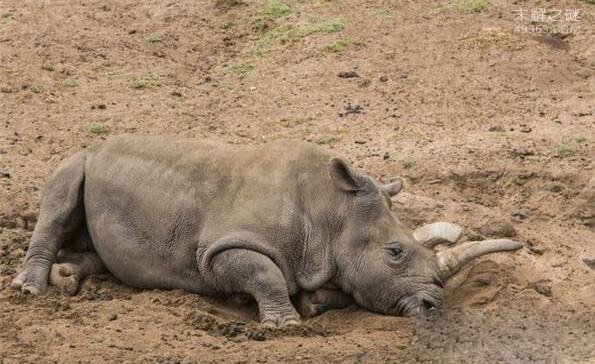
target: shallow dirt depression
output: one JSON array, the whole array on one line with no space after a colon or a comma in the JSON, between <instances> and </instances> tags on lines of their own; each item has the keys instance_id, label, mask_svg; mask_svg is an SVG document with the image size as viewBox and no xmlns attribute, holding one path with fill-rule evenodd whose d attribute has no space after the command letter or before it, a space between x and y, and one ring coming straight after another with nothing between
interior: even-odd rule
<instances>
[{"instance_id":1,"label":"shallow dirt depression","mask_svg":"<svg viewBox=\"0 0 595 364\"><path fill-rule=\"evenodd\" d=\"M0 363L152 362L163 363L378 363L595 363L595 175L593 1L400 1L184 1L7 1L0 3ZM395 199L394 210L410 227L442 219L464 225L467 239L511 236L525 245L520 252L490 255L471 264L447 284L444 309L416 319L376 315L354 307L327 313L288 330L265 331L256 324L256 309L177 291L142 291L123 286L108 275L89 278L78 295L70 298L55 291L35 299L10 290L9 285L24 256L37 214L40 188L55 166L69 155L106 137L119 133L166 134L252 144L287 138L306 139L337 151L365 171L385 182L398 175L405 179L405 192ZM515 32L517 9L580 9L579 31L570 34Z\"/></svg>"}]
</instances>

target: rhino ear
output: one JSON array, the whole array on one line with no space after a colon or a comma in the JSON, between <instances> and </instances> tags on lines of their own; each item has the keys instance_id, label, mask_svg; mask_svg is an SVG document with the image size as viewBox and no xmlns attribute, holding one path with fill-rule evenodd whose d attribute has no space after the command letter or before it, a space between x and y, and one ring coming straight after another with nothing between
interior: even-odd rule
<instances>
[{"instance_id":1,"label":"rhino ear","mask_svg":"<svg viewBox=\"0 0 595 364\"><path fill-rule=\"evenodd\" d=\"M397 195L401 190L403 185L403 180L400 178L396 178L398 179L393 182L388 184L383 185L382 188L390 197Z\"/></svg>"},{"instance_id":2,"label":"rhino ear","mask_svg":"<svg viewBox=\"0 0 595 364\"><path fill-rule=\"evenodd\" d=\"M346 162L339 158L332 158L329 163L329 170L331 177L338 187L346 191L356 192L363 190L366 185L366 178L350 167Z\"/></svg>"}]
</instances>

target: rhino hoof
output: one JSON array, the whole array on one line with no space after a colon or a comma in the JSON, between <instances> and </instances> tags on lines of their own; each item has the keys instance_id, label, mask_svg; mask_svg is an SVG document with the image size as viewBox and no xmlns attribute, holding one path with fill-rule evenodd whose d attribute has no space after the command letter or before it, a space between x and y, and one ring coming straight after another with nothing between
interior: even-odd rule
<instances>
[{"instance_id":1,"label":"rhino hoof","mask_svg":"<svg viewBox=\"0 0 595 364\"><path fill-rule=\"evenodd\" d=\"M14 278L11 284L11 288L16 290L20 290L22 293L34 295L40 295L46 292L47 288L47 282L44 285L45 279L43 279L39 269L31 268L26 268Z\"/></svg>"},{"instance_id":2,"label":"rhino hoof","mask_svg":"<svg viewBox=\"0 0 595 364\"><path fill-rule=\"evenodd\" d=\"M75 295L78 290L80 281L80 274L78 266L70 263L60 263L58 264L53 264L50 275L50 284L57 287L63 292L69 295Z\"/></svg>"},{"instance_id":3,"label":"rhino hoof","mask_svg":"<svg viewBox=\"0 0 595 364\"><path fill-rule=\"evenodd\" d=\"M261 321L262 325L267 328L282 328L290 326L295 326L300 325L300 320L293 316L267 317Z\"/></svg>"}]
</instances>

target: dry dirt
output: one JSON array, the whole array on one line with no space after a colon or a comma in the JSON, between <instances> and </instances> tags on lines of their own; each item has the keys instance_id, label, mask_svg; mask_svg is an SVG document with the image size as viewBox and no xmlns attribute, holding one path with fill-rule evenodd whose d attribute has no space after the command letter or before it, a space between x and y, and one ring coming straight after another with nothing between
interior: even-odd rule
<instances>
[{"instance_id":1,"label":"dry dirt","mask_svg":"<svg viewBox=\"0 0 595 364\"><path fill-rule=\"evenodd\" d=\"M593 1L471 1L471 6L429 1L286 0L288 8L261 1L122 0L2 1L0 10L0 363L150 362L169 363L383 362L482 363L595 363L595 150L594 85L595 53ZM107 136L120 133L165 134L216 139L234 143L261 143L282 138L307 139L337 151L383 182L398 174L406 180L406 191L396 199L395 212L410 226L442 219L462 224L469 238L513 236L526 246L516 254L497 254L477 261L447 284L445 309L417 319L380 316L355 307L327 313L290 330L262 331L255 321L256 309L177 291L142 291L123 286L108 275L90 278L76 297L66 297L52 290L48 296L33 298L11 291L9 285L23 258L37 214L40 187L57 164L67 156ZM581 9L580 30L575 35L515 33L516 8Z\"/></svg>"}]
</instances>

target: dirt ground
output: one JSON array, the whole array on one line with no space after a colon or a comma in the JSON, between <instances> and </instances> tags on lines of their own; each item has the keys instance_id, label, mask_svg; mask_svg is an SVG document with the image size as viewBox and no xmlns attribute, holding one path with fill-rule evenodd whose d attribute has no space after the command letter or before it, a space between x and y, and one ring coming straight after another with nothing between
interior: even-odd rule
<instances>
[{"instance_id":1,"label":"dirt ground","mask_svg":"<svg viewBox=\"0 0 595 364\"><path fill-rule=\"evenodd\" d=\"M284 2L85 0L39 1L3 0L0 9L0 363L154 362L159 363L379 363L595 363L595 87L594 6L591 1L469 1L465 2L321 0ZM526 247L517 253L495 254L477 261L448 282L444 308L422 318L383 317L354 307L329 312L290 330L266 331L257 326L255 308L176 291L140 291L120 284L108 275L89 278L78 295L69 298L53 290L45 297L27 297L8 288L24 256L37 214L40 188L56 165L69 155L106 137L119 133L166 134L252 144L287 138L306 139L337 151L382 182L398 175L406 180L405 192L395 198L395 212L411 227L441 219L464 225L467 238L512 236ZM539 8L580 10L580 30L571 34L551 33L543 35L516 32L515 10Z\"/></svg>"}]
</instances>

